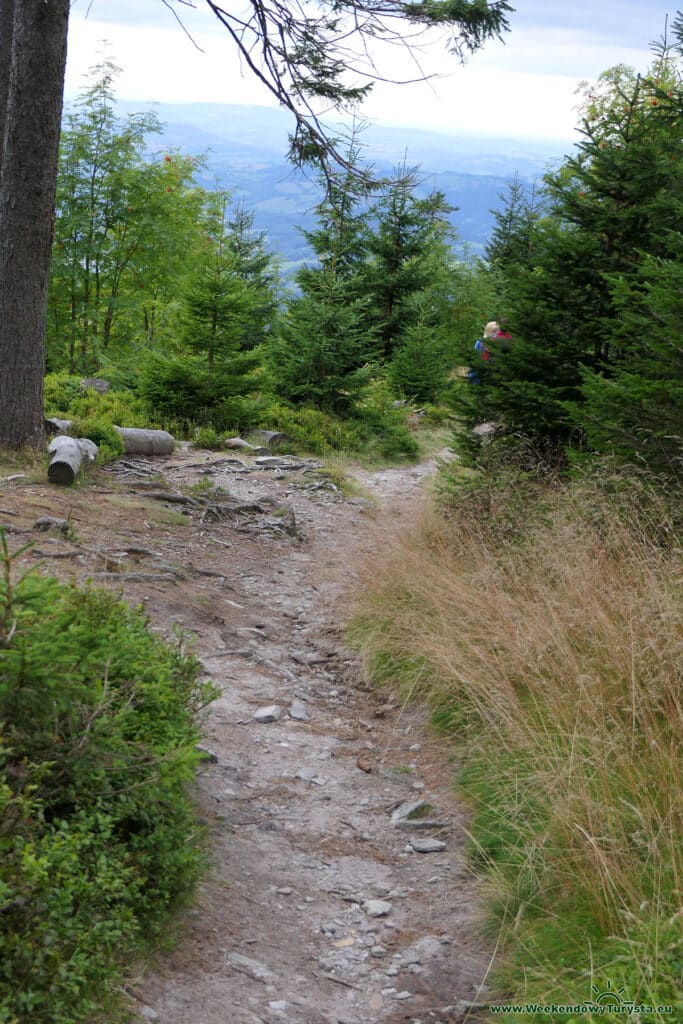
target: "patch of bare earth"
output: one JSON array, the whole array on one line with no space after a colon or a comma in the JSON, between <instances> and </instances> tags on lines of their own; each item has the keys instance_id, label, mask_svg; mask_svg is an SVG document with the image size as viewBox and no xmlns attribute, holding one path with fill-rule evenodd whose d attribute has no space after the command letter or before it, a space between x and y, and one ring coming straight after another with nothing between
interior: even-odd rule
<instances>
[{"instance_id":1,"label":"patch of bare earth","mask_svg":"<svg viewBox=\"0 0 683 1024\"><path fill-rule=\"evenodd\" d=\"M131 1021L154 1020L169 1024L389 1024L463 1020L484 998L489 955L477 932L478 893L463 857L466 811L452 798L448 752L425 728L422 712L392 705L365 686L353 654L343 644L344 599L354 587L354 564L414 515L430 465L356 474L374 500L342 497L309 460L285 457L268 464L182 448L169 460L128 460L89 484L67 491L23 478L0 484L0 522L10 527L13 547L29 537L38 541L22 562L44 559L45 570L118 588L129 601L145 605L154 625L166 633L176 622L194 635L203 667L222 692L207 718L205 744L212 757L196 784L210 832L211 869L193 908L184 913L175 949L130 983ZM68 518L71 536L34 533L33 522L43 516ZM391 820L398 807L420 800L428 801L427 828L422 819ZM254 713L274 704L275 721L258 722ZM217 490L187 489L206 480ZM417 852L429 839L434 851Z\"/></svg>"}]
</instances>

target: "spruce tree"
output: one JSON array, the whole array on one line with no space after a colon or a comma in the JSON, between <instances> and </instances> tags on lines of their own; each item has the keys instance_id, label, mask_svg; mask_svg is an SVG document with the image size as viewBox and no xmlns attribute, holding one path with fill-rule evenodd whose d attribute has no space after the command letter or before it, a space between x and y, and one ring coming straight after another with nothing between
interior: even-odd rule
<instances>
[{"instance_id":1,"label":"spruce tree","mask_svg":"<svg viewBox=\"0 0 683 1024\"><path fill-rule=\"evenodd\" d=\"M638 273L630 279L618 278L613 281L618 330L615 340L617 347L610 376L585 370L582 390L582 402L574 412L585 429L589 443L598 450L615 453L627 461L647 465L659 474L683 483L683 338L680 325L683 321L683 245L680 234L673 233L667 243L678 256L665 259L649 256L644 259Z\"/></svg>"},{"instance_id":2,"label":"spruce tree","mask_svg":"<svg viewBox=\"0 0 683 1024\"><path fill-rule=\"evenodd\" d=\"M365 196L362 180L353 169L329 181L326 199L317 207L317 228L304 233L318 259L317 265L302 267L295 277L300 293L290 301L270 350L269 364L274 385L278 394L292 402L308 402L325 411L345 415L353 414L363 386L369 376L369 364L378 356L374 331L368 322L369 300L364 293L365 237L361 203ZM351 150L350 161L355 165L358 152Z\"/></svg>"},{"instance_id":3,"label":"spruce tree","mask_svg":"<svg viewBox=\"0 0 683 1024\"><path fill-rule=\"evenodd\" d=\"M534 228L543 213L543 202L541 190L535 184L528 186L515 174L508 184L507 192L499 196L502 206L491 211L495 222L485 248L485 256L490 268L503 279L513 268L530 265L534 254Z\"/></svg>"},{"instance_id":4,"label":"spruce tree","mask_svg":"<svg viewBox=\"0 0 683 1024\"><path fill-rule=\"evenodd\" d=\"M625 305L639 294L639 282L652 271L652 259L677 262L681 255L672 248L672 241L683 228L683 209L677 197L681 195L683 93L672 72L673 54L668 50L660 55L651 74L642 78L621 68L605 74L598 102L590 101L584 112L583 137L576 154L546 178L550 212L532 229L533 258L530 265L514 270L509 280L510 321L514 339L511 351L497 358L489 397L500 420L541 440L574 441L597 436L593 428L597 415L598 377L607 382L644 367L638 344L625 339L621 321L630 317Z\"/></svg>"},{"instance_id":5,"label":"spruce tree","mask_svg":"<svg viewBox=\"0 0 683 1024\"><path fill-rule=\"evenodd\" d=\"M435 295L449 276L450 251L446 243L452 233L447 218L452 209L439 191L424 198L418 198L416 174L402 168L393 181L388 184L379 198L370 209L365 241L368 256L363 271L363 287L370 299L369 321L379 340L383 359L390 359L408 328L417 322L419 315L415 299L418 294L432 291Z\"/></svg>"},{"instance_id":6,"label":"spruce tree","mask_svg":"<svg viewBox=\"0 0 683 1024\"><path fill-rule=\"evenodd\" d=\"M369 362L375 354L374 340L367 327L367 302L354 293L353 282L340 277L329 267L322 267L305 275L301 294L291 302L280 324L278 338L271 354L271 370L277 392L286 399L295 403L309 403L326 412L347 416L354 412L363 387L369 378Z\"/></svg>"},{"instance_id":7,"label":"spruce tree","mask_svg":"<svg viewBox=\"0 0 683 1024\"><path fill-rule=\"evenodd\" d=\"M431 311L418 303L417 320L403 332L403 336L388 365L389 379L400 394L419 403L434 402L445 387L450 367L450 361L446 350L442 327L432 322Z\"/></svg>"},{"instance_id":8,"label":"spruce tree","mask_svg":"<svg viewBox=\"0 0 683 1024\"><path fill-rule=\"evenodd\" d=\"M264 343L273 327L277 309L276 282L273 255L268 251L265 232L254 230L254 212L247 209L242 202L238 202L228 211L226 244L237 259L237 273L249 285L252 295L252 302L249 314L243 321L243 331L239 343L240 349L252 349Z\"/></svg>"},{"instance_id":9,"label":"spruce tree","mask_svg":"<svg viewBox=\"0 0 683 1024\"><path fill-rule=\"evenodd\" d=\"M230 242L231 230L228 217L230 196L222 191L207 196L207 207L202 223L204 242L181 292L181 342L185 352L166 370L155 357L145 379L146 396L159 408L162 402L169 410L174 398L162 395L154 378L166 380L169 389L187 393L189 407L184 414L196 422L208 422L219 428L244 425L249 417L247 397L257 389L259 382L257 370L260 360L258 350L241 348L246 326L253 321L261 297L256 284L249 282L241 272L240 260Z\"/></svg>"}]
</instances>

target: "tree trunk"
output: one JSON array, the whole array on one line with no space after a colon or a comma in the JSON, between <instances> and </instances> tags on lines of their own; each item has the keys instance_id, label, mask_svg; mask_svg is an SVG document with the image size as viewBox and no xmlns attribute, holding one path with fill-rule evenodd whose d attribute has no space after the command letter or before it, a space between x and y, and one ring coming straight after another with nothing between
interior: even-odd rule
<instances>
[{"instance_id":1,"label":"tree trunk","mask_svg":"<svg viewBox=\"0 0 683 1024\"><path fill-rule=\"evenodd\" d=\"M4 146L4 130L9 89L15 0L0 0L0 178L2 171L2 157Z\"/></svg>"},{"instance_id":2,"label":"tree trunk","mask_svg":"<svg viewBox=\"0 0 683 1024\"><path fill-rule=\"evenodd\" d=\"M10 67L2 130L0 191L0 447L42 446L44 442L43 405L43 385L48 282L52 239L59 138L61 119L69 5L69 0L22 0L14 3L0 0L0 30L6 30L5 19L10 6L14 11ZM0 66L0 104L5 73ZM0 43L0 57L6 58L6 43Z\"/></svg>"}]
</instances>

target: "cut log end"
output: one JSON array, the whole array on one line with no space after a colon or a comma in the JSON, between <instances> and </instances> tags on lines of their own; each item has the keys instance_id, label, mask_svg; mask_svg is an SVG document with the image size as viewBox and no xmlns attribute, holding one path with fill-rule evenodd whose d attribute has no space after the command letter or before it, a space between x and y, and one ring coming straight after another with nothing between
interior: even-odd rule
<instances>
[{"instance_id":1,"label":"cut log end","mask_svg":"<svg viewBox=\"0 0 683 1024\"><path fill-rule=\"evenodd\" d=\"M52 483L60 485L71 485L77 475L77 471L70 463L63 461L53 461L48 468L48 480Z\"/></svg>"},{"instance_id":2,"label":"cut log end","mask_svg":"<svg viewBox=\"0 0 683 1024\"><path fill-rule=\"evenodd\" d=\"M48 448L48 452L52 457L48 467L48 480L59 485L71 485L78 474L84 462L87 464L95 459L98 450L97 446L89 439L78 439L63 435L59 435L52 440Z\"/></svg>"}]
</instances>

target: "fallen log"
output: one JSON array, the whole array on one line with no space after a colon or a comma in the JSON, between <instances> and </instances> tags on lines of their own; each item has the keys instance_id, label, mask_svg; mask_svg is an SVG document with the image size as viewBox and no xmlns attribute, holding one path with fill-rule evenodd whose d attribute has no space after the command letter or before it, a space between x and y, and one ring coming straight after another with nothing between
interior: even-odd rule
<instances>
[{"instance_id":1,"label":"fallen log","mask_svg":"<svg viewBox=\"0 0 683 1024\"><path fill-rule=\"evenodd\" d=\"M267 447L270 451L274 451L286 444L291 443L292 439L285 433L277 431L261 430L252 430L249 435L255 442L258 441L260 445Z\"/></svg>"},{"instance_id":2,"label":"fallen log","mask_svg":"<svg viewBox=\"0 0 683 1024\"><path fill-rule=\"evenodd\" d=\"M45 427L47 435L62 434L66 434L71 426L71 420L62 419L54 417L54 418L45 418Z\"/></svg>"},{"instance_id":3,"label":"fallen log","mask_svg":"<svg viewBox=\"0 0 683 1024\"><path fill-rule=\"evenodd\" d=\"M115 425L116 430L124 441L125 454L136 455L167 455L173 453L175 441L172 435L166 431L141 428L123 428ZM45 422L46 432L64 434L70 429L72 421L56 418L47 418Z\"/></svg>"},{"instance_id":4,"label":"fallen log","mask_svg":"<svg viewBox=\"0 0 683 1024\"><path fill-rule=\"evenodd\" d=\"M98 449L97 445L89 439L83 438L76 439L65 435L59 435L53 439L48 448L48 454L53 455L48 467L48 481L62 485L71 485L84 463L90 463L95 460Z\"/></svg>"},{"instance_id":5,"label":"fallen log","mask_svg":"<svg viewBox=\"0 0 683 1024\"><path fill-rule=\"evenodd\" d=\"M168 455L173 453L175 441L172 435L166 431L137 428L124 428L116 426L115 428L124 441L125 455Z\"/></svg>"}]
</instances>

